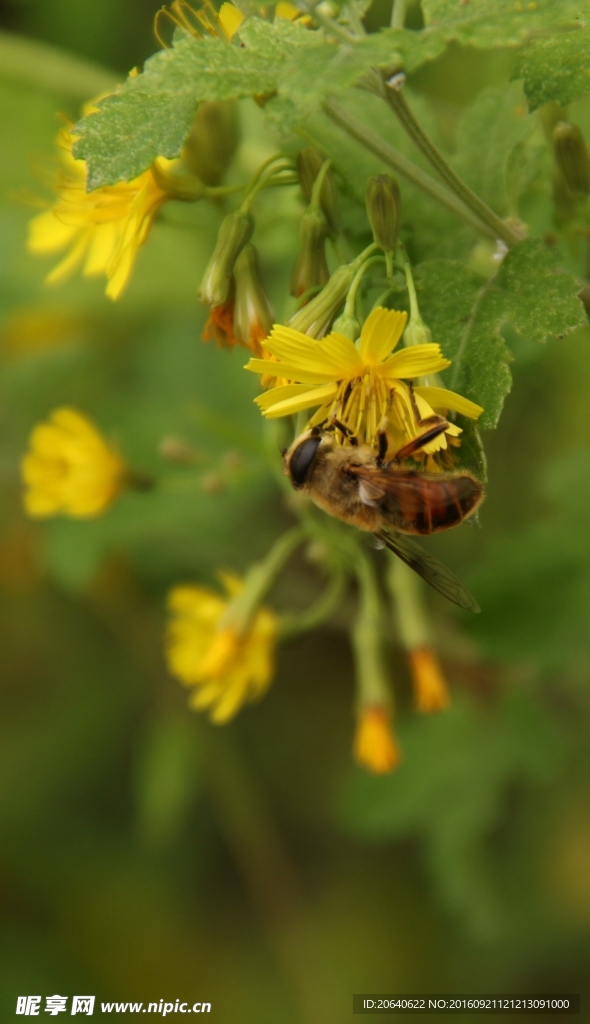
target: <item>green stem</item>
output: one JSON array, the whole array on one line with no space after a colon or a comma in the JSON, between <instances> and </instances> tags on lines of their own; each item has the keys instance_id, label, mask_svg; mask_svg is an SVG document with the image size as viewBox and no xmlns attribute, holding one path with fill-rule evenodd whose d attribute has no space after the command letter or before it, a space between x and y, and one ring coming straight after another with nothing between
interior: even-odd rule
<instances>
[{"instance_id":1,"label":"green stem","mask_svg":"<svg viewBox=\"0 0 590 1024\"><path fill-rule=\"evenodd\" d=\"M353 630L353 644L356 658L358 697L359 706L386 706L392 704L392 695L384 665L382 641L383 629L383 613L382 602L372 562L358 546L354 566L359 585L359 608Z\"/></svg>"},{"instance_id":2,"label":"green stem","mask_svg":"<svg viewBox=\"0 0 590 1024\"><path fill-rule=\"evenodd\" d=\"M320 209L320 196L324 181L331 166L331 160L326 160L322 165L313 186L310 204L310 209L316 211Z\"/></svg>"},{"instance_id":3,"label":"green stem","mask_svg":"<svg viewBox=\"0 0 590 1024\"><path fill-rule=\"evenodd\" d=\"M408 0L393 0L392 12L391 13L390 27L393 28L403 29L404 27L408 4Z\"/></svg>"},{"instance_id":4,"label":"green stem","mask_svg":"<svg viewBox=\"0 0 590 1024\"><path fill-rule=\"evenodd\" d=\"M395 114L404 129L452 192L484 223L493 231L495 237L501 239L509 246L513 246L520 240L517 234L478 197L453 169L417 121L400 90L387 87L379 93Z\"/></svg>"},{"instance_id":5,"label":"green stem","mask_svg":"<svg viewBox=\"0 0 590 1024\"><path fill-rule=\"evenodd\" d=\"M420 592L420 580L414 571L393 554L390 554L387 576L387 582L394 604L394 609L400 643L403 648L408 651L430 646L432 642L432 637L422 604Z\"/></svg>"},{"instance_id":6,"label":"green stem","mask_svg":"<svg viewBox=\"0 0 590 1024\"><path fill-rule=\"evenodd\" d=\"M312 3L307 3L306 0L300 0L301 7L309 14L325 29L326 33L333 36L337 39L348 44L358 42L359 36L349 32L327 15L318 9L317 5Z\"/></svg>"},{"instance_id":7,"label":"green stem","mask_svg":"<svg viewBox=\"0 0 590 1024\"><path fill-rule=\"evenodd\" d=\"M311 630L322 624L332 615L341 599L344 590L345 576L341 570L334 573L328 585L320 597L311 607L301 614L289 614L282 617L279 626L279 636L281 640L289 639L300 634Z\"/></svg>"},{"instance_id":8,"label":"green stem","mask_svg":"<svg viewBox=\"0 0 590 1024\"><path fill-rule=\"evenodd\" d=\"M363 277L365 273L371 266L384 261L384 256L373 256L365 261L360 267L356 273L349 290L346 301L344 311L344 316L355 316L355 302L358 289Z\"/></svg>"},{"instance_id":9,"label":"green stem","mask_svg":"<svg viewBox=\"0 0 590 1024\"><path fill-rule=\"evenodd\" d=\"M246 576L243 588L229 603L218 625L218 629L233 628L239 633L247 632L257 608L272 585L278 573L297 546L305 539L305 531L300 527L295 527L284 534L275 544L262 562L252 566Z\"/></svg>"},{"instance_id":10,"label":"green stem","mask_svg":"<svg viewBox=\"0 0 590 1024\"><path fill-rule=\"evenodd\" d=\"M272 165L285 160L281 153L269 158L260 166L247 187L247 191L238 212L243 215L247 215L254 200L258 192L268 184L270 179L280 171L285 170L292 170L292 162L284 162L283 167L274 167L268 176L267 171Z\"/></svg>"},{"instance_id":11,"label":"green stem","mask_svg":"<svg viewBox=\"0 0 590 1024\"><path fill-rule=\"evenodd\" d=\"M406 279L407 286L410 305L410 319L413 320L421 319L420 316L414 280L411 266L406 254L404 246L400 243L398 246Z\"/></svg>"},{"instance_id":12,"label":"green stem","mask_svg":"<svg viewBox=\"0 0 590 1024\"><path fill-rule=\"evenodd\" d=\"M328 98L323 105L323 111L331 120L379 158L405 178L466 223L474 230L496 240L497 234L450 191L429 175L414 164L372 130L351 114L335 100Z\"/></svg>"}]
</instances>

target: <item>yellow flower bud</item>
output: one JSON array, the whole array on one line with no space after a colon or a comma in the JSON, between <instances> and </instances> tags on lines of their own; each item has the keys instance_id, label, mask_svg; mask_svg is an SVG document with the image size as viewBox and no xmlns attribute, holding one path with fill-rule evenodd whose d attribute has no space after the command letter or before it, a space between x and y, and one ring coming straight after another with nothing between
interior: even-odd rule
<instances>
[{"instance_id":1,"label":"yellow flower bud","mask_svg":"<svg viewBox=\"0 0 590 1024\"><path fill-rule=\"evenodd\" d=\"M92 518L104 512L127 483L128 473L125 465L118 453L109 447L94 425L78 411L66 407L54 410L48 421L37 425L32 432L27 453L22 461L22 473L25 486L24 503L26 512L33 517L44 518L61 514L79 518Z\"/></svg>"},{"instance_id":2,"label":"yellow flower bud","mask_svg":"<svg viewBox=\"0 0 590 1024\"><path fill-rule=\"evenodd\" d=\"M450 694L438 660L430 647L425 646L407 652L413 681L416 706L419 711L426 712L434 712L444 710L450 705Z\"/></svg>"},{"instance_id":3,"label":"yellow flower bud","mask_svg":"<svg viewBox=\"0 0 590 1024\"><path fill-rule=\"evenodd\" d=\"M353 755L358 764L375 774L388 774L396 768L401 759L401 753L391 727L391 716L388 708L384 706L367 706L361 708L358 717L353 746Z\"/></svg>"},{"instance_id":4,"label":"yellow flower bud","mask_svg":"<svg viewBox=\"0 0 590 1024\"><path fill-rule=\"evenodd\" d=\"M303 216L300 229L301 239L301 245L298 257L293 270L291 281L291 294L298 298L313 287L325 285L330 277L325 250L325 244L328 228L326 218L320 209L314 210L311 206Z\"/></svg>"},{"instance_id":5,"label":"yellow flower bud","mask_svg":"<svg viewBox=\"0 0 590 1024\"><path fill-rule=\"evenodd\" d=\"M553 141L555 158L567 186L575 194L590 194L590 162L584 138L580 128L565 121L560 121L556 126L553 132Z\"/></svg>"},{"instance_id":6,"label":"yellow flower bud","mask_svg":"<svg viewBox=\"0 0 590 1024\"><path fill-rule=\"evenodd\" d=\"M214 251L204 274L200 289L200 296L203 302L211 306L217 306L225 303L229 297L235 263L241 251L249 241L253 232L254 224L250 215L236 212L227 215L220 226Z\"/></svg>"},{"instance_id":7,"label":"yellow flower bud","mask_svg":"<svg viewBox=\"0 0 590 1024\"><path fill-rule=\"evenodd\" d=\"M400 208L400 191L396 180L388 174L374 175L369 179L366 195L366 208L375 243L386 252L392 252L396 245L399 228Z\"/></svg>"}]
</instances>

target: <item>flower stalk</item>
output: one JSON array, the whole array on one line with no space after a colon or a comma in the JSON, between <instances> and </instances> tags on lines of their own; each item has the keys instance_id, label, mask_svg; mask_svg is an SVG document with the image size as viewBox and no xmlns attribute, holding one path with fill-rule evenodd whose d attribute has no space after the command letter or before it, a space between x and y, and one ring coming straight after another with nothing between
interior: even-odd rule
<instances>
[{"instance_id":1,"label":"flower stalk","mask_svg":"<svg viewBox=\"0 0 590 1024\"><path fill-rule=\"evenodd\" d=\"M323 111L330 119L353 138L401 175L451 212L479 233L495 240L498 236L496 231L485 221L475 214L470 207L460 200L454 191L450 191L404 156L372 130L355 117L334 99L330 98L323 103Z\"/></svg>"},{"instance_id":2,"label":"flower stalk","mask_svg":"<svg viewBox=\"0 0 590 1024\"><path fill-rule=\"evenodd\" d=\"M406 101L400 88L388 86L387 82L382 80L382 87L378 92L393 111L404 129L452 192L485 224L491 229L495 237L504 241L507 246L511 247L521 240L519 236L514 230L492 211L490 207L474 193L453 169L420 125Z\"/></svg>"}]
</instances>

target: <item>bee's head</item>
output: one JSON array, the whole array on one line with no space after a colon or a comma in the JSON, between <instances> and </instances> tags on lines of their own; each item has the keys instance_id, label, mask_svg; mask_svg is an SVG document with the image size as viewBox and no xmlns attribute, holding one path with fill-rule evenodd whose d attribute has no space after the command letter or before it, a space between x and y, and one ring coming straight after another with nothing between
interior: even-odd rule
<instances>
[{"instance_id":1,"label":"bee's head","mask_svg":"<svg viewBox=\"0 0 590 1024\"><path fill-rule=\"evenodd\" d=\"M296 489L302 488L308 481L315 465L320 448L331 445L331 438L315 429L312 429L298 436L284 455L284 466L292 485Z\"/></svg>"}]
</instances>

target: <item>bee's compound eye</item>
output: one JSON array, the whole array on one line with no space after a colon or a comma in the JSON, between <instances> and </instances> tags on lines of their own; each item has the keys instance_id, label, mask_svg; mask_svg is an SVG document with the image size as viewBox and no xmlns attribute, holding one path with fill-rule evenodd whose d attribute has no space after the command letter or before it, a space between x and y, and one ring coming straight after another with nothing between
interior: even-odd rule
<instances>
[{"instance_id":1,"label":"bee's compound eye","mask_svg":"<svg viewBox=\"0 0 590 1024\"><path fill-rule=\"evenodd\" d=\"M321 443L321 437L310 437L305 440L294 450L289 463L289 471L294 488L302 487L305 483L315 459Z\"/></svg>"}]
</instances>

